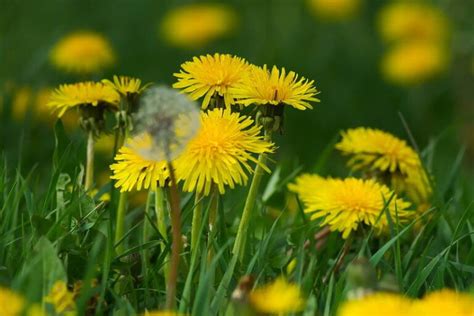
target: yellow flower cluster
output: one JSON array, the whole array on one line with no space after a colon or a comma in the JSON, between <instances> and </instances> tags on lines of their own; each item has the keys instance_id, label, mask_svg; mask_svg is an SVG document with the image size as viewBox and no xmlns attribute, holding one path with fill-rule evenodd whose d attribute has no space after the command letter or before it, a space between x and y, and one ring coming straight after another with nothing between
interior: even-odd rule
<instances>
[{"instance_id":1,"label":"yellow flower cluster","mask_svg":"<svg viewBox=\"0 0 474 316\"><path fill-rule=\"evenodd\" d=\"M319 18L334 21L340 21L345 20L352 17L359 11L361 4L361 0L308 0L308 5L312 12Z\"/></svg>"},{"instance_id":2,"label":"yellow flower cluster","mask_svg":"<svg viewBox=\"0 0 474 316\"><path fill-rule=\"evenodd\" d=\"M381 64L381 69L387 80L395 83L408 85L421 83L444 71L447 67L449 58L447 47L448 29L447 20L441 10L429 4L417 1L396 1L383 8L379 16L379 27L381 35L390 45L390 49L383 58Z\"/></svg>"},{"instance_id":3,"label":"yellow flower cluster","mask_svg":"<svg viewBox=\"0 0 474 316\"><path fill-rule=\"evenodd\" d=\"M0 287L0 315L5 316L18 316L22 315L22 311L26 308L26 303L24 299L19 295L7 288Z\"/></svg>"},{"instance_id":4,"label":"yellow flower cluster","mask_svg":"<svg viewBox=\"0 0 474 316\"><path fill-rule=\"evenodd\" d=\"M399 316L443 316L447 315L466 316L470 316L474 315L474 297L468 294L460 293L448 289L444 289L439 291L428 294L422 300L413 300L397 294L383 293L377 293L367 296L360 300L353 300L345 302L339 309L337 316L357 316L376 315Z\"/></svg>"},{"instance_id":5,"label":"yellow flower cluster","mask_svg":"<svg viewBox=\"0 0 474 316\"><path fill-rule=\"evenodd\" d=\"M58 314L66 314L70 316L76 315L76 305L74 299L74 293L67 288L67 284L63 281L56 281L51 289L49 293L44 299L45 302L50 303Z\"/></svg>"}]
</instances>

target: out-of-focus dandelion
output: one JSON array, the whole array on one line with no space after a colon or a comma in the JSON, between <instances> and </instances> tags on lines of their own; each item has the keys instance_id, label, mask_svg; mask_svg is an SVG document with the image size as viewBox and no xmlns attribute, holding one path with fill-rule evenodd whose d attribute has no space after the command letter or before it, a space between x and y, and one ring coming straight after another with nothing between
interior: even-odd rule
<instances>
[{"instance_id":1,"label":"out-of-focus dandelion","mask_svg":"<svg viewBox=\"0 0 474 316\"><path fill-rule=\"evenodd\" d=\"M339 21L348 19L355 15L359 11L361 4L361 0L308 0L307 2L309 7L314 14L318 17L322 19L333 21Z\"/></svg>"},{"instance_id":2,"label":"out-of-focus dandelion","mask_svg":"<svg viewBox=\"0 0 474 316\"><path fill-rule=\"evenodd\" d=\"M250 292L249 297L250 303L255 310L260 313L271 314L276 314L280 315L302 311L305 306L305 300L298 285L288 282L284 277L280 277L273 282Z\"/></svg>"},{"instance_id":3,"label":"out-of-focus dandelion","mask_svg":"<svg viewBox=\"0 0 474 316\"><path fill-rule=\"evenodd\" d=\"M467 293L460 293L450 289L442 289L428 294L421 300L414 302L411 311L411 315L419 315L442 316L447 315L466 316L470 316L474 315L474 297Z\"/></svg>"},{"instance_id":4,"label":"out-of-focus dandelion","mask_svg":"<svg viewBox=\"0 0 474 316\"><path fill-rule=\"evenodd\" d=\"M114 64L116 57L111 45L105 37L98 33L87 31L79 31L70 34L59 40L51 50L50 57L52 64L61 70L77 74L91 74L96 73Z\"/></svg>"},{"instance_id":5,"label":"out-of-focus dandelion","mask_svg":"<svg viewBox=\"0 0 474 316\"><path fill-rule=\"evenodd\" d=\"M31 107L33 96L33 92L31 88L27 86L23 86L15 90L12 101L12 108L11 110L13 119L19 121L24 119L28 112Z\"/></svg>"},{"instance_id":6,"label":"out-of-focus dandelion","mask_svg":"<svg viewBox=\"0 0 474 316\"><path fill-rule=\"evenodd\" d=\"M185 316L185 314L184 314L169 310L162 310L158 311L145 311L145 312L144 316Z\"/></svg>"},{"instance_id":7,"label":"out-of-focus dandelion","mask_svg":"<svg viewBox=\"0 0 474 316\"><path fill-rule=\"evenodd\" d=\"M447 20L441 10L429 4L418 1L396 1L389 4L381 10L378 19L381 36L387 41L391 42L400 41L418 41L439 43L443 43L448 37L448 29Z\"/></svg>"},{"instance_id":8,"label":"out-of-focus dandelion","mask_svg":"<svg viewBox=\"0 0 474 316\"><path fill-rule=\"evenodd\" d=\"M230 7L219 4L192 4L176 8L167 13L161 22L160 29L162 36L166 41L175 46L190 49L202 47L213 41L230 33L235 28L237 20L236 14Z\"/></svg>"},{"instance_id":9,"label":"out-of-focus dandelion","mask_svg":"<svg viewBox=\"0 0 474 316\"><path fill-rule=\"evenodd\" d=\"M76 315L76 304L75 304L73 292L68 289L67 284L63 281L56 281L48 294L44 299L45 302L52 304L57 314L64 314L72 316L72 315Z\"/></svg>"},{"instance_id":10,"label":"out-of-focus dandelion","mask_svg":"<svg viewBox=\"0 0 474 316\"><path fill-rule=\"evenodd\" d=\"M338 231L342 233L342 238L347 239L352 231L356 231L363 224L370 226L379 234L387 230L389 226L389 221L386 214L382 213L385 206L393 222L404 223L413 216L414 212L410 211L410 203L400 198L386 186L371 179L365 180L353 178L340 179L324 178L317 175L303 174L287 187L297 194L304 204L306 213L310 213L312 220L323 218L321 226L328 225L331 231Z\"/></svg>"},{"instance_id":11,"label":"out-of-focus dandelion","mask_svg":"<svg viewBox=\"0 0 474 316\"><path fill-rule=\"evenodd\" d=\"M225 54L217 54L194 57L192 61L188 61L182 64L180 72L173 75L179 79L172 87L180 89L186 93L194 100L204 97L202 103L202 108L206 110L210 104L211 108L218 107L230 107L235 101L234 95L231 91L242 79L246 72L249 68L249 64L242 58Z\"/></svg>"},{"instance_id":12,"label":"out-of-focus dandelion","mask_svg":"<svg viewBox=\"0 0 474 316\"><path fill-rule=\"evenodd\" d=\"M387 293L379 292L381 293L376 293L366 296L359 300L350 300L343 303L339 309L337 315L340 316L357 316L380 315L388 316L411 315L411 300L399 294ZM421 314L413 314L416 315L423 315Z\"/></svg>"},{"instance_id":13,"label":"out-of-focus dandelion","mask_svg":"<svg viewBox=\"0 0 474 316\"><path fill-rule=\"evenodd\" d=\"M414 203L421 204L428 203L432 191L430 182L427 174L423 167L420 157L406 142L386 132L380 130L369 128L360 127L342 132L342 140L334 146L345 155L350 156L348 163L349 167L353 170L363 170L373 174L373 176L384 182L388 182L400 193L405 191Z\"/></svg>"},{"instance_id":14,"label":"out-of-focus dandelion","mask_svg":"<svg viewBox=\"0 0 474 316\"><path fill-rule=\"evenodd\" d=\"M20 316L26 305L25 300L18 294L7 288L0 287L0 315L5 316Z\"/></svg>"}]
</instances>

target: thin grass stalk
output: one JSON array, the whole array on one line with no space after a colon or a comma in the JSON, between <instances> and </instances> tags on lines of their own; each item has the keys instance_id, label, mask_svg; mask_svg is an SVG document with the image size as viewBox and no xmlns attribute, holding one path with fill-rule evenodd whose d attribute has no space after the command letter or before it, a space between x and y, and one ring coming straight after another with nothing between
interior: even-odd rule
<instances>
[{"instance_id":1,"label":"thin grass stalk","mask_svg":"<svg viewBox=\"0 0 474 316\"><path fill-rule=\"evenodd\" d=\"M88 134L87 139L86 162L85 186L85 190L87 191L91 189L93 184L94 170L94 134L93 130L89 130L87 134Z\"/></svg>"},{"instance_id":2,"label":"thin grass stalk","mask_svg":"<svg viewBox=\"0 0 474 316\"><path fill-rule=\"evenodd\" d=\"M212 187L211 201L210 202L208 224L209 222L208 247L208 260L209 264L212 260L214 255L214 250L213 243L216 233L217 212L218 208L218 202L219 194L216 186L214 184Z\"/></svg>"},{"instance_id":3,"label":"thin grass stalk","mask_svg":"<svg viewBox=\"0 0 474 316\"><path fill-rule=\"evenodd\" d=\"M164 192L163 188L159 187L160 186L155 186L154 191L155 189L155 201L154 199L155 206L155 211L158 231L162 237L163 241L160 245L161 252L166 251L166 244L168 240L166 221L165 205ZM170 265L169 260L169 256L167 255L164 260L163 271L166 287L168 283L169 267Z\"/></svg>"},{"instance_id":4,"label":"thin grass stalk","mask_svg":"<svg viewBox=\"0 0 474 316\"><path fill-rule=\"evenodd\" d=\"M198 252L198 242L200 238L199 234L200 232L200 228L202 221L202 210L203 202L201 201L203 197L201 193L197 192L196 191L193 212L191 231L191 257L197 250Z\"/></svg>"},{"instance_id":5,"label":"thin grass stalk","mask_svg":"<svg viewBox=\"0 0 474 316\"><path fill-rule=\"evenodd\" d=\"M117 209L117 213L115 231L115 244L116 244L123 238L125 225L126 206L127 202L127 192L120 192L119 199L119 203ZM116 250L118 254L119 254L123 253L124 249L124 241L122 241L119 245L118 243Z\"/></svg>"}]
</instances>

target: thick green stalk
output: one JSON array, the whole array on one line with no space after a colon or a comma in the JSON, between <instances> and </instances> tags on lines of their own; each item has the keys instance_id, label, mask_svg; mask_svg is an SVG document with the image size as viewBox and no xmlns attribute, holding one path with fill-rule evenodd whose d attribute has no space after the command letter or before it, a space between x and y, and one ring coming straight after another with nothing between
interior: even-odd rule
<instances>
[{"instance_id":1,"label":"thick green stalk","mask_svg":"<svg viewBox=\"0 0 474 316\"><path fill-rule=\"evenodd\" d=\"M209 224L208 245L208 260L209 264L211 262L214 255L213 242L215 237L216 231L216 227L218 204L219 194L216 186L212 186L211 200L209 210L208 220Z\"/></svg>"},{"instance_id":2,"label":"thick green stalk","mask_svg":"<svg viewBox=\"0 0 474 316\"><path fill-rule=\"evenodd\" d=\"M127 197L127 193L125 192L120 192L118 208L117 206L117 212L115 232L115 244L116 244L122 239L124 234L125 220L126 211ZM124 251L124 242L122 241L117 247L117 253L120 254Z\"/></svg>"},{"instance_id":3,"label":"thick green stalk","mask_svg":"<svg viewBox=\"0 0 474 316\"><path fill-rule=\"evenodd\" d=\"M163 239L163 241L160 245L161 250L163 253L166 249L166 242L168 241L166 221L165 204L164 196L164 192L163 188L156 186L155 189L155 211L157 223L157 227L159 232ZM168 255L164 258L163 271L165 281L166 286L168 283L169 265L170 267L169 259Z\"/></svg>"},{"instance_id":4,"label":"thick green stalk","mask_svg":"<svg viewBox=\"0 0 474 316\"><path fill-rule=\"evenodd\" d=\"M94 165L94 132L91 130L88 131L87 141L86 162L85 186L85 188L86 192L87 191L92 188L93 183Z\"/></svg>"},{"instance_id":5,"label":"thick green stalk","mask_svg":"<svg viewBox=\"0 0 474 316\"><path fill-rule=\"evenodd\" d=\"M266 161L266 153L261 153L258 158L258 160L248 194L245 203L241 219L239 225L237 234L232 251L234 256L238 256L240 260L242 260L245 248L246 239L247 235L250 218L255 204L258 193L259 188L264 171L263 166ZM267 142L271 140L271 134L266 132L264 138Z\"/></svg>"},{"instance_id":6,"label":"thick green stalk","mask_svg":"<svg viewBox=\"0 0 474 316\"><path fill-rule=\"evenodd\" d=\"M202 221L202 208L203 202L201 201L203 196L200 193L196 192L195 197L191 230L191 254L193 254L197 251L198 247L198 242L200 238L199 234L200 228Z\"/></svg>"}]
</instances>

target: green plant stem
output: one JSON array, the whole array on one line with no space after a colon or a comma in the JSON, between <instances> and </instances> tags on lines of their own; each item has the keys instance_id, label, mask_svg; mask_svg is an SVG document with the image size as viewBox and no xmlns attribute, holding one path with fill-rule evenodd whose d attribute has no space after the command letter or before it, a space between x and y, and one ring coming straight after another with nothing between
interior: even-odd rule
<instances>
[{"instance_id":1,"label":"green plant stem","mask_svg":"<svg viewBox=\"0 0 474 316\"><path fill-rule=\"evenodd\" d=\"M238 256L240 261L244 258L243 257L250 218L255 204L259 188L264 171L263 166L266 161L266 153L261 153L258 158L258 161L254 173L248 194L245 202L244 207L238 229L232 252L234 256ZM266 131L264 139L267 141L271 141L271 133Z\"/></svg>"},{"instance_id":2,"label":"green plant stem","mask_svg":"<svg viewBox=\"0 0 474 316\"><path fill-rule=\"evenodd\" d=\"M150 207L151 201L153 194L153 190L154 189L150 188L147 197L145 208L143 227L143 234L142 239L143 237L142 244L145 245L149 241L150 229L150 224L148 220L150 216ZM142 276L144 277L145 291L145 302L147 305L149 297L148 278L148 263L149 253L148 249L143 249L142 254Z\"/></svg>"},{"instance_id":3,"label":"green plant stem","mask_svg":"<svg viewBox=\"0 0 474 316\"><path fill-rule=\"evenodd\" d=\"M159 232L163 239L163 241L160 245L160 248L163 253L166 249L166 243L168 240L166 221L165 205L164 192L163 188L156 186L155 189L155 211L157 223L157 227ZM166 286L168 284L169 264L169 258L167 254L164 259L163 269L165 281Z\"/></svg>"},{"instance_id":4,"label":"green plant stem","mask_svg":"<svg viewBox=\"0 0 474 316\"><path fill-rule=\"evenodd\" d=\"M218 202L219 194L216 186L212 186L212 192L209 210L208 220L209 224L208 245L208 262L210 263L212 260L214 255L213 242L215 237L216 231L217 212L218 208Z\"/></svg>"},{"instance_id":5,"label":"green plant stem","mask_svg":"<svg viewBox=\"0 0 474 316\"><path fill-rule=\"evenodd\" d=\"M176 179L173 167L170 161L168 164L168 168L170 175L170 202L171 210L170 214L171 220L172 236L171 257L166 298L166 309L174 309L175 304L176 288L178 275L181 246L181 220L179 196L176 183Z\"/></svg>"},{"instance_id":6,"label":"green plant stem","mask_svg":"<svg viewBox=\"0 0 474 316\"><path fill-rule=\"evenodd\" d=\"M87 141L86 160L86 164L85 185L85 190L87 191L91 189L93 184L94 164L94 133L92 130L88 131Z\"/></svg>"},{"instance_id":7,"label":"green plant stem","mask_svg":"<svg viewBox=\"0 0 474 316\"><path fill-rule=\"evenodd\" d=\"M119 199L119 203L117 209L116 219L115 236L115 244L116 244L122 239L124 234L125 220L126 211L127 197L127 193L125 192L120 192ZM117 253L120 254L124 251L124 243L123 241L118 245L117 246Z\"/></svg>"},{"instance_id":8,"label":"green plant stem","mask_svg":"<svg viewBox=\"0 0 474 316\"><path fill-rule=\"evenodd\" d=\"M198 252L198 242L200 238L199 233L200 227L202 222L202 218L203 214L202 209L203 202L201 201L202 199L202 194L197 192L196 192L195 196L195 200L194 204L192 221L191 232L191 254L194 254L197 250Z\"/></svg>"}]
</instances>

